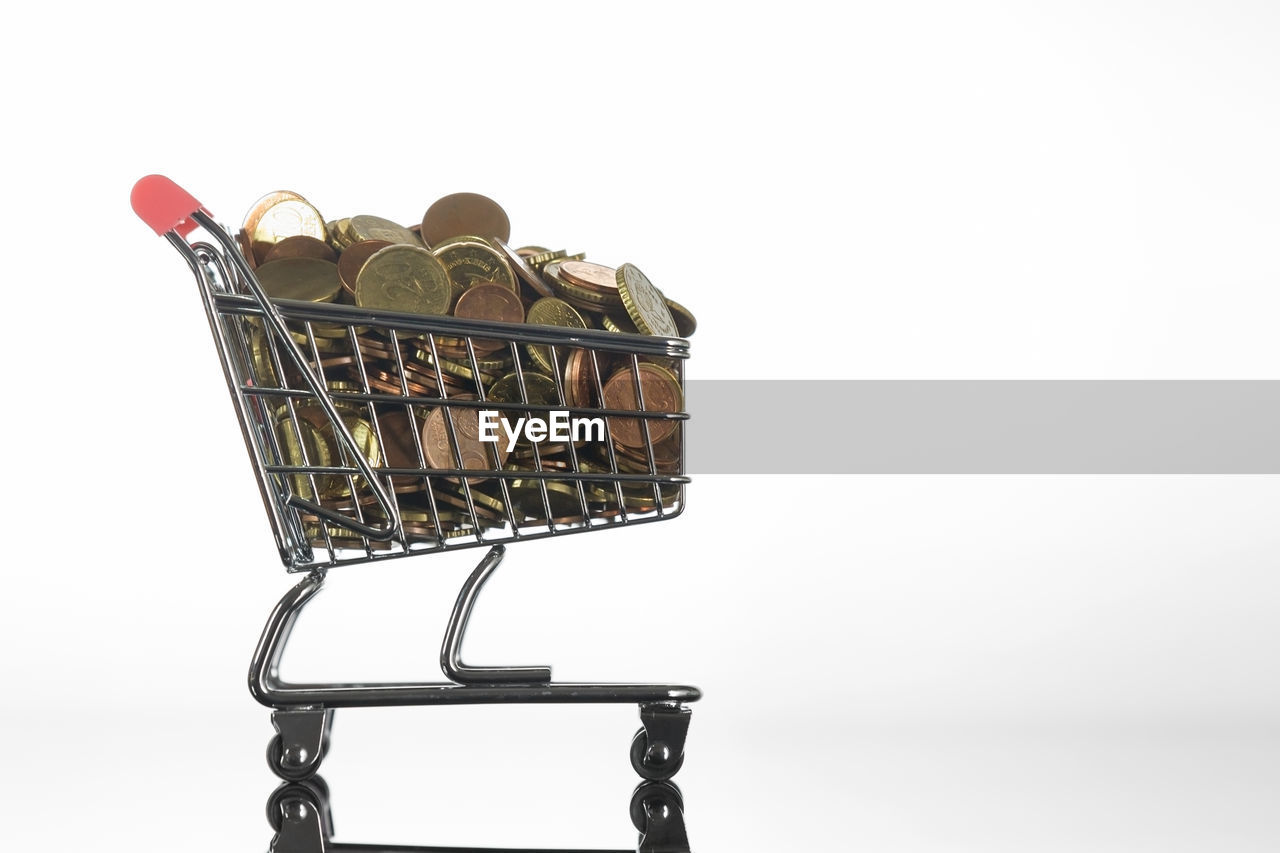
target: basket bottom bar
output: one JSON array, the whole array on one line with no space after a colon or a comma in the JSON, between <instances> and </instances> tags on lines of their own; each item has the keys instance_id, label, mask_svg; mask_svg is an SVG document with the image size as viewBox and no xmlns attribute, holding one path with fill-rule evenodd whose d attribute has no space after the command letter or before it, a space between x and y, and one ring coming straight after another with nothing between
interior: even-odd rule
<instances>
[{"instance_id":1,"label":"basket bottom bar","mask_svg":"<svg viewBox=\"0 0 1280 853\"><path fill-rule=\"evenodd\" d=\"M558 683L539 685L461 685L450 683L322 684L313 685L273 683L263 684L254 694L261 704L274 708L317 707L330 708L494 704L615 704L688 703L698 701L702 692L691 686L654 684Z\"/></svg>"}]
</instances>

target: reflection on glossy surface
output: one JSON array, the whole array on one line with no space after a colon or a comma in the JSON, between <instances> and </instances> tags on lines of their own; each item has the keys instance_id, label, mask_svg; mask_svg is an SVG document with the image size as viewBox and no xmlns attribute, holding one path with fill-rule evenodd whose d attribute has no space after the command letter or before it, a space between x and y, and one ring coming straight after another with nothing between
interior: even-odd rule
<instances>
[{"instance_id":1,"label":"reflection on glossy surface","mask_svg":"<svg viewBox=\"0 0 1280 853\"><path fill-rule=\"evenodd\" d=\"M276 833L269 848L272 853L413 853L505 853L494 848L475 848L377 845L334 842L332 812L328 786L322 777L315 776L307 780L284 783L273 791L267 802L267 819ZM671 781L646 781L636 788L630 800L630 814L632 822L640 834L637 849L641 853L689 853L689 844L684 824L684 805L680 789ZM506 853L606 853L606 851L559 851L523 849Z\"/></svg>"}]
</instances>

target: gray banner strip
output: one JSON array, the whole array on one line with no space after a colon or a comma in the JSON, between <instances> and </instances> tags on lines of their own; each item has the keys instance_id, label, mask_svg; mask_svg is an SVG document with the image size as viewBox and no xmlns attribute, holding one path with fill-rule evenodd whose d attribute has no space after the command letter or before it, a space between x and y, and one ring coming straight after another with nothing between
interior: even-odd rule
<instances>
[{"instance_id":1,"label":"gray banner strip","mask_svg":"<svg viewBox=\"0 0 1280 853\"><path fill-rule=\"evenodd\" d=\"M694 474L1280 474L1280 381L848 381L690 380L687 384L688 432L687 471Z\"/></svg>"}]
</instances>

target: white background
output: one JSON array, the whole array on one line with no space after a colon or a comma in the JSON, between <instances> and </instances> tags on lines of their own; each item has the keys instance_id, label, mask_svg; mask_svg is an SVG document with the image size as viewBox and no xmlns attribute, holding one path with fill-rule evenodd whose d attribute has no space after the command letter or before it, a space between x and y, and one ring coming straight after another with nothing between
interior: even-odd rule
<instances>
[{"instance_id":1,"label":"white background","mask_svg":"<svg viewBox=\"0 0 1280 853\"><path fill-rule=\"evenodd\" d=\"M261 757L271 727L242 684L256 632L285 587L191 279L177 255L130 214L131 183L148 172L169 173L233 225L260 194L284 187L306 194L329 218L369 211L412 223L436 196L463 189L495 196L511 214L514 242L562 246L610 264L631 260L700 317L690 376L724 378L1275 378L1280 307L1280 8L1273 3L851 4L843 11L797 2L770 6L125 4L22 6L8 13L0 58L6 81L3 223L5 250L9 550L0 597L0 805L6 847L263 850L270 836L260 810L274 783ZM475 662L553 663L560 679L673 679L703 686L681 776L695 849L1060 850L1273 850L1280 846L1280 680L1276 679L1278 478L760 478L700 477L688 513L673 524L514 548L477 612L467 653ZM426 844L628 846L632 707L340 711L327 767L340 840ZM337 573L300 628L286 675L364 679L430 677L443 620L475 553ZM743 428L766 400L743 400Z\"/></svg>"}]
</instances>

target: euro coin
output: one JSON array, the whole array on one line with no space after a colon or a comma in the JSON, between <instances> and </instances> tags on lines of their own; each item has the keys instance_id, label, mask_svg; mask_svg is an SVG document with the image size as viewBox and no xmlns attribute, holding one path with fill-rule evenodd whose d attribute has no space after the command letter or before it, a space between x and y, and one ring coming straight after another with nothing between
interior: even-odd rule
<instances>
[{"instance_id":1,"label":"euro coin","mask_svg":"<svg viewBox=\"0 0 1280 853\"><path fill-rule=\"evenodd\" d=\"M332 262L337 262L337 254L327 242L310 236L302 235L287 237L272 246L266 254L264 261L269 262L275 260L289 258L315 258Z\"/></svg>"},{"instance_id":2,"label":"euro coin","mask_svg":"<svg viewBox=\"0 0 1280 853\"><path fill-rule=\"evenodd\" d=\"M531 304L526 314L526 322L532 324L547 325L573 329L587 329L588 325L580 313L572 306L560 299L553 297L544 297ZM549 374L556 372L550 346L530 344L525 346L531 358L537 366ZM559 351L562 358L566 355L568 347L561 347Z\"/></svg>"},{"instance_id":3,"label":"euro coin","mask_svg":"<svg viewBox=\"0 0 1280 853\"><path fill-rule=\"evenodd\" d=\"M300 195L285 190L267 195L253 206L245 221L245 229L249 236L255 253L265 261L265 253L273 246L288 237L302 235L325 241L328 236L325 220L315 208Z\"/></svg>"},{"instance_id":4,"label":"euro coin","mask_svg":"<svg viewBox=\"0 0 1280 853\"><path fill-rule=\"evenodd\" d=\"M468 234L476 234L487 238L494 237L506 241L510 239L510 221L505 211L496 202L482 195L464 192L451 194L439 199L430 206L424 215L421 226L421 236L426 245L433 247L450 237Z\"/></svg>"},{"instance_id":5,"label":"euro coin","mask_svg":"<svg viewBox=\"0 0 1280 853\"><path fill-rule=\"evenodd\" d=\"M683 411L683 397L679 381L671 372L658 365L642 362L638 364L639 385L644 399L644 411L672 413ZM636 374L628 367L616 371L604 385L604 407L608 409L640 411L636 388ZM609 433L617 444L633 448L645 448L645 430L641 419L612 416L608 418ZM678 426L678 421L661 419L644 419L648 424L649 439L653 442L661 442L672 434Z\"/></svg>"},{"instance_id":6,"label":"euro coin","mask_svg":"<svg viewBox=\"0 0 1280 853\"><path fill-rule=\"evenodd\" d=\"M376 251L363 265L356 280L356 304L363 308L421 314L447 314L451 299L451 289L449 277L443 265L427 249L403 244L394 244Z\"/></svg>"},{"instance_id":7,"label":"euro coin","mask_svg":"<svg viewBox=\"0 0 1280 853\"><path fill-rule=\"evenodd\" d=\"M375 216L367 215L358 215L350 218L346 229L356 241L379 240L391 243L401 243L418 247L419 243L417 236L410 230L390 220Z\"/></svg>"},{"instance_id":8,"label":"euro coin","mask_svg":"<svg viewBox=\"0 0 1280 853\"><path fill-rule=\"evenodd\" d=\"M298 257L270 261L261 265L255 273L264 291L273 299L287 299L316 302L331 302L336 298L341 288L336 264L326 260Z\"/></svg>"},{"instance_id":9,"label":"euro coin","mask_svg":"<svg viewBox=\"0 0 1280 853\"><path fill-rule=\"evenodd\" d=\"M689 309L671 299L664 296L665 301L675 323L680 337L685 338L690 336L696 331L697 323L696 318Z\"/></svg>"},{"instance_id":10,"label":"euro coin","mask_svg":"<svg viewBox=\"0 0 1280 853\"><path fill-rule=\"evenodd\" d=\"M514 277L504 258L494 249L486 243L463 242L449 244L432 250L432 254L441 262L447 271L456 292L461 293L474 284L482 282L491 282L503 285L514 293L518 293Z\"/></svg>"},{"instance_id":11,"label":"euro coin","mask_svg":"<svg viewBox=\"0 0 1280 853\"><path fill-rule=\"evenodd\" d=\"M639 269L630 263L624 263L617 271L615 278L622 301L628 315L643 334L671 337L679 336L679 331L663 296Z\"/></svg>"}]
</instances>

